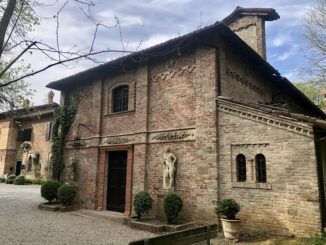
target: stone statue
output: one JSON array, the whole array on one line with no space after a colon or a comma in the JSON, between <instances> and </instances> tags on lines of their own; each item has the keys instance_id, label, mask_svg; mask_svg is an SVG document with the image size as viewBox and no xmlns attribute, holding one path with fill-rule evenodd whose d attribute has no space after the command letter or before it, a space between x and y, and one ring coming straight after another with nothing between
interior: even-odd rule
<instances>
[{"instance_id":1,"label":"stone statue","mask_svg":"<svg viewBox=\"0 0 326 245\"><path fill-rule=\"evenodd\" d=\"M171 152L170 148L167 148L165 153L164 154L164 165L163 182L163 189L170 189L174 187L175 174L176 170L176 165L177 157Z\"/></svg>"}]
</instances>

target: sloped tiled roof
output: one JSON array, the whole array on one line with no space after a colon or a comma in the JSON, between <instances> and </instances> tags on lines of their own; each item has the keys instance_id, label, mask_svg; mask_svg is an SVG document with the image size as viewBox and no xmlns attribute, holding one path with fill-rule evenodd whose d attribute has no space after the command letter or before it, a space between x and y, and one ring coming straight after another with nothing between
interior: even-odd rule
<instances>
[{"instance_id":1,"label":"sloped tiled roof","mask_svg":"<svg viewBox=\"0 0 326 245\"><path fill-rule=\"evenodd\" d=\"M12 118L17 119L26 119L38 117L43 116L53 115L54 112L57 107L59 107L60 106L56 103L50 103L52 104L47 104L31 107L27 109L20 109L4 112L0 113L0 120Z\"/></svg>"}]
</instances>

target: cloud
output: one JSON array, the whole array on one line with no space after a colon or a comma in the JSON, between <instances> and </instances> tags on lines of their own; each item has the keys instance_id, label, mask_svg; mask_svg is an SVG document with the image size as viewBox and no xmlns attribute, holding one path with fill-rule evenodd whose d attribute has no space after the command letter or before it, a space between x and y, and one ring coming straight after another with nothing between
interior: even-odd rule
<instances>
[{"instance_id":1,"label":"cloud","mask_svg":"<svg viewBox=\"0 0 326 245\"><path fill-rule=\"evenodd\" d=\"M283 49L285 50L280 53L282 54L274 54L274 58L275 56L278 61L284 61L288 60L288 59L296 54L297 54L297 53L299 49L299 45L295 44L291 43L293 44L288 44L286 48Z\"/></svg>"},{"instance_id":2,"label":"cloud","mask_svg":"<svg viewBox=\"0 0 326 245\"><path fill-rule=\"evenodd\" d=\"M142 17L141 16L133 15L126 15L122 13L116 12L110 9L108 10L102 11L97 14L97 16L101 17L107 24L113 25L116 23L115 18L116 17L120 18L119 19L120 24L125 27L127 26L142 25L144 22Z\"/></svg>"},{"instance_id":3,"label":"cloud","mask_svg":"<svg viewBox=\"0 0 326 245\"><path fill-rule=\"evenodd\" d=\"M288 73L284 74L284 78L285 76L289 81L293 82L297 82L301 81L301 77L302 77L299 73L298 71L289 71Z\"/></svg>"},{"instance_id":4,"label":"cloud","mask_svg":"<svg viewBox=\"0 0 326 245\"><path fill-rule=\"evenodd\" d=\"M271 41L271 45L274 47L278 47L288 44L290 41L291 43L291 38L286 34L287 35L281 34L277 36Z\"/></svg>"},{"instance_id":5,"label":"cloud","mask_svg":"<svg viewBox=\"0 0 326 245\"><path fill-rule=\"evenodd\" d=\"M266 28L267 46L272 65L286 74L289 74L299 66L302 58L298 52L301 41L300 32L305 12L312 4L311 0L236 0L227 2L220 0L204 0L200 1L190 0L113 0L107 1L97 0L95 9L93 11L94 16L103 23L112 26L115 22L115 15L120 19L123 44L126 49L135 50L142 43L140 50L165 41L171 38L193 31L200 25L205 26L221 20L232 12L236 6L249 7L271 7L276 9L281 16L280 20L267 23ZM65 48L89 48L95 28L93 24L84 16L76 5L70 4L62 13L60 17L60 47ZM55 67L28 80L38 92L34 99L35 104L42 104L48 90L44 88L48 82L65 77L79 71L87 69L98 64L86 61L72 63L68 67L62 66ZM96 50L109 49L122 50L119 28L110 29L100 28L95 45ZM31 34L31 38L42 40L53 45L56 45L56 22L53 18L47 19L43 18L39 27ZM41 54L34 54L30 56L26 56L25 60L30 63L34 69L48 64L49 60ZM53 17L63 0L59 0L46 7L39 7L38 14L44 17ZM102 60L110 60L122 55L122 53L109 53L98 57Z\"/></svg>"}]
</instances>

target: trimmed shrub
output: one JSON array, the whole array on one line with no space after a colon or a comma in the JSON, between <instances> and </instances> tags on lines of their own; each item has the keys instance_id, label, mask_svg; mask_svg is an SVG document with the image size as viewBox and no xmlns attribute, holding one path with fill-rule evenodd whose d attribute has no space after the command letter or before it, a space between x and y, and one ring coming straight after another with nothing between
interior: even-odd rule
<instances>
[{"instance_id":1,"label":"trimmed shrub","mask_svg":"<svg viewBox=\"0 0 326 245\"><path fill-rule=\"evenodd\" d=\"M173 192L169 192L164 198L164 211L169 224L174 223L177 218L183 206L183 202L181 198L178 194Z\"/></svg>"},{"instance_id":2,"label":"trimmed shrub","mask_svg":"<svg viewBox=\"0 0 326 245\"><path fill-rule=\"evenodd\" d=\"M59 199L63 204L64 205L68 205L72 204L72 202L75 196L76 196L76 192L75 187L70 184L63 184L57 191L57 195Z\"/></svg>"},{"instance_id":3,"label":"trimmed shrub","mask_svg":"<svg viewBox=\"0 0 326 245\"><path fill-rule=\"evenodd\" d=\"M33 181L30 179L25 179L25 185L29 185L33 184Z\"/></svg>"},{"instance_id":4,"label":"trimmed shrub","mask_svg":"<svg viewBox=\"0 0 326 245\"><path fill-rule=\"evenodd\" d=\"M135 196L133 204L134 205L134 209L137 215L138 220L141 220L141 217L151 209L152 209L152 205L153 201L149 194L150 193L148 193L144 191L139 191Z\"/></svg>"},{"instance_id":5,"label":"trimmed shrub","mask_svg":"<svg viewBox=\"0 0 326 245\"><path fill-rule=\"evenodd\" d=\"M6 184L13 184L15 179L16 179L17 176L13 174L12 174L8 176L6 180Z\"/></svg>"},{"instance_id":6,"label":"trimmed shrub","mask_svg":"<svg viewBox=\"0 0 326 245\"><path fill-rule=\"evenodd\" d=\"M25 183L25 179L26 181L25 176L21 175L20 175L16 177L13 183L13 184L18 185L24 185Z\"/></svg>"},{"instance_id":7,"label":"trimmed shrub","mask_svg":"<svg viewBox=\"0 0 326 245\"><path fill-rule=\"evenodd\" d=\"M37 179L33 179L32 182L32 184L39 185L41 185L46 182L42 179L40 178Z\"/></svg>"},{"instance_id":8,"label":"trimmed shrub","mask_svg":"<svg viewBox=\"0 0 326 245\"><path fill-rule=\"evenodd\" d=\"M240 211L240 207L238 203L233 199L223 199L219 201L218 205L215 210L215 211L217 214L221 214L223 216L227 219L232 220L236 219L236 214Z\"/></svg>"},{"instance_id":9,"label":"trimmed shrub","mask_svg":"<svg viewBox=\"0 0 326 245\"><path fill-rule=\"evenodd\" d=\"M5 183L6 179L1 177L0 179L0 183Z\"/></svg>"},{"instance_id":10,"label":"trimmed shrub","mask_svg":"<svg viewBox=\"0 0 326 245\"><path fill-rule=\"evenodd\" d=\"M326 234L324 231L323 233L315 235L312 239L312 243L310 244L317 245L325 245L326 243Z\"/></svg>"},{"instance_id":11,"label":"trimmed shrub","mask_svg":"<svg viewBox=\"0 0 326 245\"><path fill-rule=\"evenodd\" d=\"M51 203L54 200L58 198L57 193L58 190L60 186L60 183L57 181L53 180L49 180L45 182L44 182L41 187L41 196L47 200Z\"/></svg>"}]
</instances>

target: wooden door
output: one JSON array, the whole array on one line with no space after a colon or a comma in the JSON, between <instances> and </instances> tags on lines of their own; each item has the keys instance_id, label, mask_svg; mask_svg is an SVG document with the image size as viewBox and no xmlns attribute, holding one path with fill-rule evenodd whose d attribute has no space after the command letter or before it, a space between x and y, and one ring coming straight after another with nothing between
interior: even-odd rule
<instances>
[{"instance_id":1,"label":"wooden door","mask_svg":"<svg viewBox=\"0 0 326 245\"><path fill-rule=\"evenodd\" d=\"M108 153L108 170L107 193L107 210L115 211L120 212L125 212L125 206L126 184L126 178L127 156L127 151L113 151Z\"/></svg>"},{"instance_id":2,"label":"wooden door","mask_svg":"<svg viewBox=\"0 0 326 245\"><path fill-rule=\"evenodd\" d=\"M17 161L16 164L15 175L17 176L21 174L21 170L22 162L21 161Z\"/></svg>"}]
</instances>

